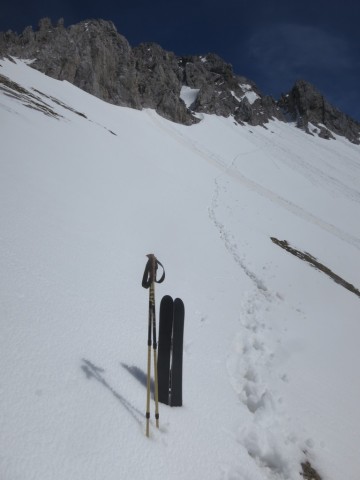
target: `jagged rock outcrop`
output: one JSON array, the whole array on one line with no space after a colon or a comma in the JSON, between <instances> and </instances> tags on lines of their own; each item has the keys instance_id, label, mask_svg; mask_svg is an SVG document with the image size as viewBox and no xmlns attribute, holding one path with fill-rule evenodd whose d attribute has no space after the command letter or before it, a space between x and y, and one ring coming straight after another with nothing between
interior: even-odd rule
<instances>
[{"instance_id":1,"label":"jagged rock outcrop","mask_svg":"<svg viewBox=\"0 0 360 480\"><path fill-rule=\"evenodd\" d=\"M39 29L34 33L31 27L27 27L21 35L17 36L10 32L0 35L0 51L23 58L36 59L32 66L49 76L61 80L66 80L84 90L109 102L120 105L140 108L140 104L136 94L134 62L131 48L126 39L117 32L113 23L101 20L84 22L64 28L62 20L54 27L49 19L42 19L39 24Z\"/></svg>"},{"instance_id":2,"label":"jagged rock outcrop","mask_svg":"<svg viewBox=\"0 0 360 480\"><path fill-rule=\"evenodd\" d=\"M232 67L215 54L209 54L205 56L179 57L155 44L146 42L132 49L125 38L119 34L112 22L101 20L87 20L66 28L62 19L54 26L49 18L40 20L37 31L28 26L20 36L12 32L0 33L0 55L13 55L21 58L34 59L33 67L56 79L66 80L88 92L114 104L136 108L153 108L164 117L183 124L190 124L198 121L194 112L211 113L224 116L232 115L240 123L246 122L252 125L264 124L272 117L282 118L282 112L271 97L263 97L252 82L234 74ZM181 97L181 89L184 85L198 90L197 98L189 110Z\"/></svg>"},{"instance_id":3,"label":"jagged rock outcrop","mask_svg":"<svg viewBox=\"0 0 360 480\"><path fill-rule=\"evenodd\" d=\"M0 33L0 56L10 55L26 59L34 59L33 67L54 78L68 81L86 91L110 103L133 108L153 108L161 115L173 121L188 125L198 121L196 113L206 113L233 117L239 124L265 125L272 117L284 121L289 117L308 133L315 133L324 138L333 138L332 132L345 136L354 143L359 143L360 124L333 107L309 83L298 81L288 95L283 95L279 102L261 93L253 82L234 73L232 66L215 54L203 56L177 56L153 43L144 43L132 49L125 37L118 33L112 21L88 20L65 28L61 18L55 26L48 18L40 20L37 31L28 26L20 36L11 31ZM191 103L186 105L181 91L184 86L194 93Z\"/></svg>"},{"instance_id":4,"label":"jagged rock outcrop","mask_svg":"<svg viewBox=\"0 0 360 480\"><path fill-rule=\"evenodd\" d=\"M135 66L137 90L141 106L155 109L165 117L183 124L188 124L197 121L188 110L185 104L180 97L182 82L182 71L179 66L177 58L174 53L166 51L156 44L152 43L144 43L133 49L133 55Z\"/></svg>"},{"instance_id":5,"label":"jagged rock outcrop","mask_svg":"<svg viewBox=\"0 0 360 480\"><path fill-rule=\"evenodd\" d=\"M191 107L194 111L199 112L221 115L226 117L232 114L239 123L247 122L252 125L263 125L271 118L275 117L280 119L284 119L282 112L274 100L269 97L263 96L254 83L244 77L234 74L232 66L223 61L217 54L209 54L205 56L200 56L182 57L180 61L183 69L183 84L195 89L199 89L198 97Z\"/></svg>"},{"instance_id":6,"label":"jagged rock outcrop","mask_svg":"<svg viewBox=\"0 0 360 480\"><path fill-rule=\"evenodd\" d=\"M344 136L352 142L360 144L360 124L331 105L315 87L309 83L303 80L299 80L295 84L291 91L287 95L283 95L278 104L296 122L299 127L312 134L316 133L322 138L328 139L334 138L333 133Z\"/></svg>"},{"instance_id":7,"label":"jagged rock outcrop","mask_svg":"<svg viewBox=\"0 0 360 480\"><path fill-rule=\"evenodd\" d=\"M10 32L0 34L0 54L6 54L34 60L33 67L54 78L61 80L66 80L84 90L110 103L139 109L145 107L155 108L160 114L175 121L188 124L193 122L192 114L188 113L185 105L179 96L181 85L177 77L171 74L171 68L168 72L164 64L172 58L177 68L177 63L174 55L164 51L160 47L154 48L155 54L151 65L146 63L149 57L144 54L145 49L139 46L135 53L124 36L119 34L112 22L101 20L89 20L64 28L62 19L54 27L49 19L42 19L36 32L28 26L20 36ZM159 59L163 59L162 66Z\"/></svg>"}]
</instances>

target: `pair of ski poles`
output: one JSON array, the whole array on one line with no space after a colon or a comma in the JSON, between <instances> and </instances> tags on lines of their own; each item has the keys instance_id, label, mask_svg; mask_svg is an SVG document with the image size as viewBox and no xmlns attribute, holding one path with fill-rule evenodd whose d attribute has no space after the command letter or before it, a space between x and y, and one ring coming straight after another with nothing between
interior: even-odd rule
<instances>
[{"instance_id":1,"label":"pair of ski poles","mask_svg":"<svg viewBox=\"0 0 360 480\"><path fill-rule=\"evenodd\" d=\"M147 386L146 409L146 436L149 437L150 411L150 396L151 374L151 345L153 346L154 366L154 388L155 410L156 428L159 428L158 388L157 361L157 351L156 328L155 301L155 283L162 283L165 277L165 271L163 265L157 259L154 254L147 254L148 260L145 269L142 282L142 286L147 289L149 288L149 302L148 325L148 344L147 367ZM157 271L159 264L164 272L159 280L156 279Z\"/></svg>"}]
</instances>

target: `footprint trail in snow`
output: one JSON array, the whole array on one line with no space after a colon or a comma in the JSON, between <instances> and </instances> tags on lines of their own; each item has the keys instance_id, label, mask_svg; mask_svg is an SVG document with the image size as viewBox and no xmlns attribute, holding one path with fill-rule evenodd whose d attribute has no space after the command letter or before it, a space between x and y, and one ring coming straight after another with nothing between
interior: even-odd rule
<instances>
[{"instance_id":1,"label":"footprint trail in snow","mask_svg":"<svg viewBox=\"0 0 360 480\"><path fill-rule=\"evenodd\" d=\"M221 192L226 193L226 188L221 186L220 178L216 178L214 194L209 211L209 217L217 229L226 249L243 272L252 281L253 289L241 295L243 299L240 312L241 330L235 335L227 362L227 369L230 382L246 412L245 422L238 426L236 440L244 447L259 469L268 473L268 477L283 480L296 477L296 472L300 472L306 446L311 440L301 440L291 427L291 419L287 414L282 398L275 390L269 380L278 375L273 367L273 361L280 342L268 321L269 312L281 301L279 295L271 293L264 282L246 263L246 255L241 256L236 238L226 227L225 223L218 218L218 209L221 204ZM240 471L238 467L228 473L227 478L246 475L246 471ZM283 382L288 382L288 376L284 371L279 379Z\"/></svg>"}]
</instances>

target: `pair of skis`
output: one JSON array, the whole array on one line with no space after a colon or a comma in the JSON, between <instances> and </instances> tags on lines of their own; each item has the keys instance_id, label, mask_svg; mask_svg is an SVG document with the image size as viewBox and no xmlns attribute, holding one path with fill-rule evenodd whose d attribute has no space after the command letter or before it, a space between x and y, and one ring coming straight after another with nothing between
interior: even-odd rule
<instances>
[{"instance_id":1,"label":"pair of skis","mask_svg":"<svg viewBox=\"0 0 360 480\"><path fill-rule=\"evenodd\" d=\"M184 310L184 305L181 299L177 298L174 301L171 296L167 295L162 298L160 306L159 334L158 349L158 362L157 366L158 374L158 398L159 402L172 406L182 406L182 374L183 352Z\"/></svg>"}]
</instances>

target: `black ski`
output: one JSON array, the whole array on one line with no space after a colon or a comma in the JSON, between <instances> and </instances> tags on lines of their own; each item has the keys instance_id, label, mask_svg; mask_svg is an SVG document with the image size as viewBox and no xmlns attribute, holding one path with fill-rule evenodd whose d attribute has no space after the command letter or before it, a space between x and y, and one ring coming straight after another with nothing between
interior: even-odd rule
<instances>
[{"instance_id":1,"label":"black ski","mask_svg":"<svg viewBox=\"0 0 360 480\"><path fill-rule=\"evenodd\" d=\"M182 406L182 375L183 353L183 343L184 321L185 310L184 309L184 305L181 299L177 298L174 302L173 325L172 350L171 378L170 393L170 406Z\"/></svg>"},{"instance_id":2,"label":"black ski","mask_svg":"<svg viewBox=\"0 0 360 480\"><path fill-rule=\"evenodd\" d=\"M158 345L158 398L160 402L169 405L169 391L170 387L169 383L170 375L170 366L171 344L173 321L173 305L174 303L172 297L167 295L162 298L160 305L159 332Z\"/></svg>"},{"instance_id":3,"label":"black ski","mask_svg":"<svg viewBox=\"0 0 360 480\"><path fill-rule=\"evenodd\" d=\"M174 302L171 296L165 296L162 300L160 306L159 335L158 350L158 383L159 401L165 404L173 406L182 406L182 368L183 346L184 314L184 305L181 299L176 298Z\"/></svg>"}]
</instances>

